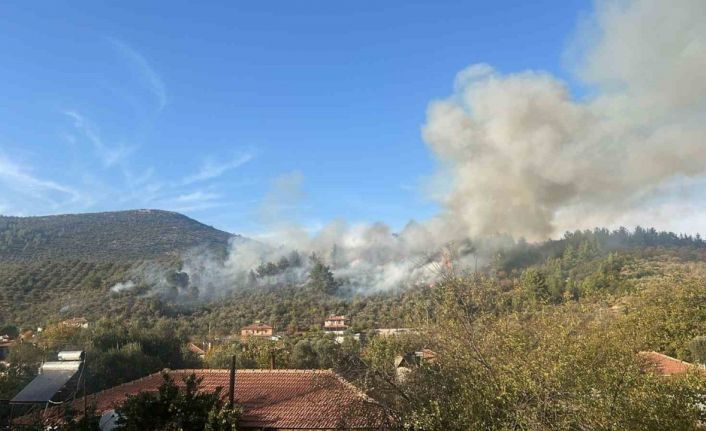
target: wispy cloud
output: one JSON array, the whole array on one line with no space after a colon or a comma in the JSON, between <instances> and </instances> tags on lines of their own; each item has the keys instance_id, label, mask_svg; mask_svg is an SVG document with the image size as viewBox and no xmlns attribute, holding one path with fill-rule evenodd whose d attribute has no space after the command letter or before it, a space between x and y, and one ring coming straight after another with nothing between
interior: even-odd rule
<instances>
[{"instance_id":1,"label":"wispy cloud","mask_svg":"<svg viewBox=\"0 0 706 431\"><path fill-rule=\"evenodd\" d=\"M224 162L220 162L210 159L205 161L197 172L184 178L181 184L185 185L216 178L233 169L235 169L251 161L255 156L249 152L248 153L244 153Z\"/></svg>"},{"instance_id":2,"label":"wispy cloud","mask_svg":"<svg viewBox=\"0 0 706 431\"><path fill-rule=\"evenodd\" d=\"M128 162L138 146L109 145L109 136L102 136L97 125L79 111L73 109L62 112L70 122L71 129L59 135L59 139L64 139L73 147L80 160L81 169L65 173L67 177L52 177L49 172L18 163L0 152L0 213L40 214L73 212L107 208L113 209L143 207L161 208L181 212L197 212L231 205L227 191L218 189L223 185L209 182L247 163L254 158L254 151L245 150L238 154L220 158L212 157L206 158L192 174L171 181L167 180L153 166L141 167L137 159L134 164ZM229 189L251 183L253 179L245 179L240 184L228 183Z\"/></svg>"},{"instance_id":3,"label":"wispy cloud","mask_svg":"<svg viewBox=\"0 0 706 431\"><path fill-rule=\"evenodd\" d=\"M160 112L166 105L168 101L166 87L161 77L149 63L143 55L123 41L113 38L107 38L118 53L127 61L129 65L138 75L142 79L149 90L155 96L158 106Z\"/></svg>"},{"instance_id":4,"label":"wispy cloud","mask_svg":"<svg viewBox=\"0 0 706 431\"><path fill-rule=\"evenodd\" d=\"M198 190L190 193L181 194L175 197L166 199L158 203L160 208L163 208L179 212L193 212L224 206L223 196L221 194L202 190Z\"/></svg>"},{"instance_id":5,"label":"wispy cloud","mask_svg":"<svg viewBox=\"0 0 706 431\"><path fill-rule=\"evenodd\" d=\"M35 197L40 198L46 198L46 192L57 192L70 198L71 201L76 201L80 199L81 194L73 188L50 180L46 180L31 174L30 170L16 162L0 154L0 182L14 189L30 194Z\"/></svg>"},{"instance_id":6,"label":"wispy cloud","mask_svg":"<svg viewBox=\"0 0 706 431\"><path fill-rule=\"evenodd\" d=\"M78 112L69 110L63 113L72 119L76 130L80 133L92 144L105 167L110 167L121 162L131 155L134 151L136 147L129 147L124 145L110 146L104 143L99 134L97 128L91 124Z\"/></svg>"},{"instance_id":7,"label":"wispy cloud","mask_svg":"<svg viewBox=\"0 0 706 431\"><path fill-rule=\"evenodd\" d=\"M221 195L211 192L197 191L191 193L179 195L174 199L176 202L187 203L200 202L219 199Z\"/></svg>"}]
</instances>

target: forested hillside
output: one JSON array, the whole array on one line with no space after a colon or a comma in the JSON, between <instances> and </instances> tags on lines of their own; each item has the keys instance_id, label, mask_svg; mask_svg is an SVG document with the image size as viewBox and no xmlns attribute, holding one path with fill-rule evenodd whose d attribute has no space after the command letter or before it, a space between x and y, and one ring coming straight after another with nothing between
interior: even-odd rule
<instances>
[{"instance_id":1,"label":"forested hillside","mask_svg":"<svg viewBox=\"0 0 706 431\"><path fill-rule=\"evenodd\" d=\"M78 315L98 316L107 310L108 290L111 285L122 281L133 264L129 263L93 262L77 260L58 260L54 261L20 262L0 263L0 307L3 311L0 315L0 323L14 323L32 326L37 325L42 326L43 322L60 320L66 316Z\"/></svg>"},{"instance_id":2,"label":"forested hillside","mask_svg":"<svg viewBox=\"0 0 706 431\"><path fill-rule=\"evenodd\" d=\"M127 279L132 269L149 262L157 262L167 267L177 267L181 255L185 252L202 248L217 256L225 254L232 235L203 224L177 213L157 210L134 210L130 211L33 217L0 217L0 319L0 323L39 325L77 314L95 318L109 310L112 303L108 293L111 286Z\"/></svg>"},{"instance_id":3,"label":"forested hillside","mask_svg":"<svg viewBox=\"0 0 706 431\"><path fill-rule=\"evenodd\" d=\"M77 259L91 262L148 259L175 253L199 246L204 246L224 251L232 235L203 224L177 213L157 210L135 210L129 211L32 217L12 217L0 216L0 262L35 262L45 260L64 260Z\"/></svg>"},{"instance_id":4,"label":"forested hillside","mask_svg":"<svg viewBox=\"0 0 706 431\"><path fill-rule=\"evenodd\" d=\"M0 378L0 396L11 396L33 377L38 362L65 348L85 349L92 359L88 371L89 391L98 390L169 367L226 367L235 353L240 368L267 368L273 357L280 368L334 368L397 414L409 429L430 430L453 429L628 429L639 430L696 429L706 418L696 407L706 390L706 382L698 372L667 380L655 374L637 352L656 351L684 360L706 365L706 245L701 238L639 228L632 231L599 229L566 233L561 239L531 244L522 241L484 256L478 270L451 265L440 268L438 281L363 295L345 287L345 280L337 279L325 261L318 260L305 283L258 285L224 290L217 299L202 300L184 275L178 254L141 259L89 260L80 259L17 261L0 264L0 325L19 333L40 326L46 329L31 343L23 343L12 352L8 373ZM435 351L436 361L414 368L406 381L398 382L394 358L423 348ZM320 329L327 314L345 314L351 319L352 331L362 334L362 344L350 337L341 343ZM255 319L271 324L283 338L242 340L232 335ZM165 269L162 278L172 289L155 289L147 276L140 281L136 274L153 271L155 265ZM212 346L202 362L184 347L188 340ZM397 337L376 336L373 328L406 327L416 331ZM84 316L91 324L85 329L57 325L66 318ZM262 262L252 277L268 276L271 262ZM131 289L113 288L128 279L136 280Z\"/></svg>"},{"instance_id":5,"label":"forested hillside","mask_svg":"<svg viewBox=\"0 0 706 431\"><path fill-rule=\"evenodd\" d=\"M88 248L80 241L47 240L46 255L58 257L51 259L18 258L0 263L0 323L29 327L44 326L70 317L81 316L94 320L108 315L123 320L176 319L194 333L231 333L254 320L267 321L283 331L296 332L315 326L329 313L353 315L355 329L363 332L372 328L408 325L413 315L414 302L429 286L402 286L395 290L363 295L337 286L342 280L333 280L326 264L315 267L335 288L321 288L314 279L306 285L279 284L237 289L222 285L220 296L215 300L197 296L199 287L180 271L180 248L168 249L164 232L179 231L188 239L177 239L183 251L190 244L201 244L209 239L224 246L227 235L180 215L157 211L145 214L132 212L85 216L90 220L108 220L113 217L124 221L104 230L115 233L129 229L129 221L147 217L132 231L144 233L140 238L129 241L118 251L104 250L101 259L90 256L82 257ZM638 228L632 231L599 229L566 233L562 239L533 244L523 242L495 251L484 259L479 271L494 280L506 290L520 286L538 300L558 304L600 294L621 295L631 291L637 278L647 276L661 277L668 263L699 264L705 260L706 244L701 238ZM160 290L154 287L156 277L148 278L145 274L157 272L159 268ZM56 230L67 229L57 222L65 216L58 216L49 223ZM142 243L148 251L135 258L128 257L140 250L136 245ZM460 267L453 270L454 275L468 274L473 269ZM114 287L129 280L134 282L132 288L124 290ZM63 243L67 251L60 253L49 245ZM273 263L264 262L254 272L254 277ZM99 240L94 238L91 247L98 247ZM204 236L196 237L199 231L207 232ZM100 226L83 221L82 225ZM66 216L65 220L73 220L75 216Z\"/></svg>"}]
</instances>

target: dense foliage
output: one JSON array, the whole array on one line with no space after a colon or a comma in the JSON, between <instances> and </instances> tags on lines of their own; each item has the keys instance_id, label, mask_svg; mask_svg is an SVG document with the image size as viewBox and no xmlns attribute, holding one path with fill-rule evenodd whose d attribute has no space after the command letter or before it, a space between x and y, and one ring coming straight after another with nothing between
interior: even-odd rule
<instances>
[{"instance_id":1,"label":"dense foliage","mask_svg":"<svg viewBox=\"0 0 706 431\"><path fill-rule=\"evenodd\" d=\"M500 268L506 270L521 268L542 263L547 259L561 257L566 254L580 261L585 261L595 256L595 252L608 253L612 251L651 248L673 248L677 247L691 250L706 249L706 242L698 233L694 236L663 231L658 231L653 228L643 228L639 226L632 231L623 227L613 230L598 228L591 230L568 232L560 239L531 244L523 240L516 243L510 239L503 242L509 244L501 248L495 257L495 265Z\"/></svg>"},{"instance_id":2,"label":"dense foliage","mask_svg":"<svg viewBox=\"0 0 706 431\"><path fill-rule=\"evenodd\" d=\"M106 262L102 263L77 260L58 260L21 263L0 263L0 306L4 311L0 317L0 323L31 327L44 326L48 323L55 322L77 315L98 316L111 312L111 304L107 296L110 286L123 280L133 264Z\"/></svg>"},{"instance_id":3,"label":"dense foliage","mask_svg":"<svg viewBox=\"0 0 706 431\"><path fill-rule=\"evenodd\" d=\"M11 365L6 369L7 374L0 378L0 399L9 399L34 377L41 362L49 360L56 360L57 353L62 350L82 350L86 352L86 388L89 393L141 377L168 368L191 368L200 366L198 359L185 349L187 337L185 332L179 328L174 321L162 319L152 323L136 321L128 324L105 319L87 329L57 325L46 328L38 340L36 345L29 342L22 342L12 349L8 361Z\"/></svg>"},{"instance_id":4,"label":"dense foliage","mask_svg":"<svg viewBox=\"0 0 706 431\"><path fill-rule=\"evenodd\" d=\"M511 429L556 430L590 429L595 430L634 430L695 429L704 415L699 407L706 393L705 379L699 370L669 379L650 372L651 365L637 355L638 351L660 348L659 343L639 335L679 320L662 321L663 315L614 314L602 301L610 298L553 305L516 305L527 293L520 290L502 291L494 280L483 277L451 278L441 285L434 296L435 312L424 337L432 341L437 357L436 361L419 368L401 388L408 397L397 404L407 423L418 429L469 429L502 430ZM705 304L699 299L690 306Z\"/></svg>"},{"instance_id":5,"label":"dense foliage","mask_svg":"<svg viewBox=\"0 0 706 431\"><path fill-rule=\"evenodd\" d=\"M169 375L164 374L164 381L156 394L150 393L142 393L128 397L127 401L116 411L119 417L117 421L117 429L129 431L190 430L219 431L237 431L240 411L237 407L232 409L223 403L220 396L220 389L213 392L198 391L201 380L192 375L185 378L183 391L179 388Z\"/></svg>"},{"instance_id":6,"label":"dense foliage","mask_svg":"<svg viewBox=\"0 0 706 431\"><path fill-rule=\"evenodd\" d=\"M602 230L567 233L563 239L539 244L520 243L498 249L483 258L479 272L450 269L437 284L362 296L346 290L322 260L315 260L307 282L300 285L276 284L232 291L217 301L199 302L184 296L155 295L147 285L115 293L110 288L131 272L151 264L152 260L93 261L75 260L0 263L0 300L4 310L0 322L12 334L41 326L46 328L33 345L25 342L12 350L11 365L0 378L0 396L9 396L34 376L37 364L65 347L87 350L89 392L168 368L227 367L235 354L238 368L333 368L375 397L409 429L558 430L627 430L694 429L702 418L706 391L703 373L697 371L669 378L659 377L637 352L652 350L704 365L706 361L706 247L702 239L639 228L632 232ZM349 336L342 341L320 329L327 314L345 314L353 318L351 332L361 333L362 343ZM238 329L256 320L271 323L284 338L239 340ZM398 357L427 348L436 353L435 360L418 364L401 381L396 366ZM278 262L264 262L252 272L255 278L274 277L285 268L302 265L302 256L296 253ZM174 257L160 262L173 268L164 278L179 293L190 286ZM376 337L373 328L410 327L416 330L403 336ZM86 329L56 325L61 319L76 316L86 316L92 324ZM185 349L188 339L210 347L202 363ZM223 417L231 413L205 410L196 416ZM145 397L133 408L159 402Z\"/></svg>"}]
</instances>

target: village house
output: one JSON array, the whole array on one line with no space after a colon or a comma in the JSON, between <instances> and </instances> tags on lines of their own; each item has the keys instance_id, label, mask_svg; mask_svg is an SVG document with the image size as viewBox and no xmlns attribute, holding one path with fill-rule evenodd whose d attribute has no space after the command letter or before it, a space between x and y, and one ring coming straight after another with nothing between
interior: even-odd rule
<instances>
[{"instance_id":1,"label":"village house","mask_svg":"<svg viewBox=\"0 0 706 431\"><path fill-rule=\"evenodd\" d=\"M346 316L342 315L330 315L325 319L324 324L324 330L328 332L339 334L344 333L348 328L348 320Z\"/></svg>"},{"instance_id":2,"label":"village house","mask_svg":"<svg viewBox=\"0 0 706 431\"><path fill-rule=\"evenodd\" d=\"M434 363L436 360L437 353L429 349L421 349L423 350L408 353L404 355L400 355L396 357L394 363L397 382L404 382L410 372L416 367L418 367L423 364Z\"/></svg>"},{"instance_id":3,"label":"village house","mask_svg":"<svg viewBox=\"0 0 706 431\"><path fill-rule=\"evenodd\" d=\"M392 429L390 420L383 407L332 370L236 370L234 400L244 411L239 424L239 430L329 430L340 429L377 430ZM129 396L144 392L156 392L163 382L162 373L158 373L87 396L87 403L95 406L96 413L103 416L103 422L114 423L115 411ZM164 370L178 385L183 386L185 378L193 374L201 380L200 391L214 392L218 387L222 389L220 394L225 402L229 397L230 369L196 369L192 370ZM61 412L56 408L52 417L45 417L45 424L58 423L61 419ZM84 401L82 397L74 401L75 410L81 411ZM102 428L103 431L111 429L109 425Z\"/></svg>"},{"instance_id":4,"label":"village house","mask_svg":"<svg viewBox=\"0 0 706 431\"><path fill-rule=\"evenodd\" d=\"M77 317L69 319L68 319L61 322L60 325L67 327L80 328L88 328L89 324L88 320L83 317Z\"/></svg>"},{"instance_id":5,"label":"village house","mask_svg":"<svg viewBox=\"0 0 706 431\"><path fill-rule=\"evenodd\" d=\"M197 356L201 359L203 360L205 358L207 351L202 348L198 346L194 343L192 342L188 342L186 347L189 351Z\"/></svg>"},{"instance_id":6,"label":"village house","mask_svg":"<svg viewBox=\"0 0 706 431\"><path fill-rule=\"evenodd\" d=\"M259 321L255 321L254 323L247 326L241 328L241 337L246 338L251 336L258 337L273 337L273 327L267 324L265 324Z\"/></svg>"},{"instance_id":7,"label":"village house","mask_svg":"<svg viewBox=\"0 0 706 431\"><path fill-rule=\"evenodd\" d=\"M652 371L663 376L668 376L685 373L691 370L702 368L698 365L683 361L655 351L644 351L638 353L638 356L644 359L652 367Z\"/></svg>"}]
</instances>

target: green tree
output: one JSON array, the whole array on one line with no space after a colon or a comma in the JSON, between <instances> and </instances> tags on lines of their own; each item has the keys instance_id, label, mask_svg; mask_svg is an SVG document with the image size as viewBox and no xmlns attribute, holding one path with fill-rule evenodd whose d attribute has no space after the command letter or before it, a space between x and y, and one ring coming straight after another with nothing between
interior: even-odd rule
<instances>
[{"instance_id":1,"label":"green tree","mask_svg":"<svg viewBox=\"0 0 706 431\"><path fill-rule=\"evenodd\" d=\"M242 416L242 409L236 406L232 408L225 406L218 408L213 408L210 412L203 431L238 431L241 429L238 425Z\"/></svg>"},{"instance_id":2,"label":"green tree","mask_svg":"<svg viewBox=\"0 0 706 431\"><path fill-rule=\"evenodd\" d=\"M121 407L115 411L119 416L117 421L118 429L133 431L180 430L202 430L206 429L216 431L237 430L237 421L240 415L238 410L225 409L220 397L220 389L213 392L199 392L199 386L202 380L193 375L184 378L184 386L181 390L168 374L164 374L164 381L156 394L144 392L128 397Z\"/></svg>"},{"instance_id":3,"label":"green tree","mask_svg":"<svg viewBox=\"0 0 706 431\"><path fill-rule=\"evenodd\" d=\"M331 294L331 295L336 293L340 284L335 278L330 268L321 261L316 255L312 255L311 259L313 264L309 276L309 286L316 292Z\"/></svg>"},{"instance_id":4,"label":"green tree","mask_svg":"<svg viewBox=\"0 0 706 431\"><path fill-rule=\"evenodd\" d=\"M19 328L13 325L7 325L0 328L0 336L7 336L12 339L16 339L19 335L20 333Z\"/></svg>"},{"instance_id":5,"label":"green tree","mask_svg":"<svg viewBox=\"0 0 706 431\"><path fill-rule=\"evenodd\" d=\"M696 430L703 418L698 403L706 388L703 377L698 372L668 379L646 372L646 364L635 354L641 348L633 327L620 325L620 320L608 326L593 306L570 302L562 305L500 314L489 298L497 298L493 281L480 278L448 280L437 288L435 312L427 331L435 336L436 361L416 368L400 389L406 398L399 405L404 422L411 428L430 430L582 430L662 430L667 429Z\"/></svg>"},{"instance_id":6,"label":"green tree","mask_svg":"<svg viewBox=\"0 0 706 431\"><path fill-rule=\"evenodd\" d=\"M293 346L292 359L293 364L296 368L305 369L311 369L318 368L318 359L310 341L308 340L300 340Z\"/></svg>"},{"instance_id":7,"label":"green tree","mask_svg":"<svg viewBox=\"0 0 706 431\"><path fill-rule=\"evenodd\" d=\"M698 336L691 340L689 344L689 348L691 355L692 360L701 364L706 364L706 336Z\"/></svg>"},{"instance_id":8,"label":"green tree","mask_svg":"<svg viewBox=\"0 0 706 431\"><path fill-rule=\"evenodd\" d=\"M532 267L523 272L521 280L522 285L526 292L534 299L541 302L547 301L551 297L551 292L545 274L540 269Z\"/></svg>"}]
</instances>

